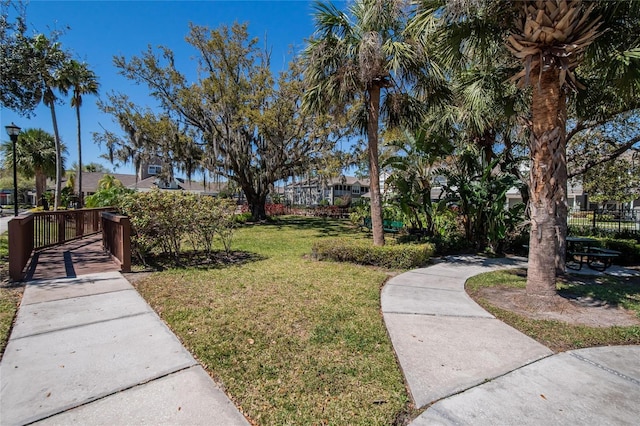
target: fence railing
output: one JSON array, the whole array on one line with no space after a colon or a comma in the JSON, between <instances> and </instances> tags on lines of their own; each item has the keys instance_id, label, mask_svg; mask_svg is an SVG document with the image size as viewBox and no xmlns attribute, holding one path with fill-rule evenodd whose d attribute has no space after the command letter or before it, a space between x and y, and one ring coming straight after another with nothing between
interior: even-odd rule
<instances>
[{"instance_id":1,"label":"fence railing","mask_svg":"<svg viewBox=\"0 0 640 426\"><path fill-rule=\"evenodd\" d=\"M131 272L131 227L129 217L107 212L103 212L101 216L103 239L103 247L110 253L113 260L120 265L122 272Z\"/></svg>"},{"instance_id":2,"label":"fence railing","mask_svg":"<svg viewBox=\"0 0 640 426\"><path fill-rule=\"evenodd\" d=\"M100 232L103 228L100 219L100 213L104 212L113 211L113 208L95 208L93 209L83 209L59 211L48 211L24 213L14 218L9 221L9 261L10 277L14 280L21 280L24 276L22 272L34 250L38 250L64 243L71 240Z\"/></svg>"},{"instance_id":3,"label":"fence railing","mask_svg":"<svg viewBox=\"0 0 640 426\"><path fill-rule=\"evenodd\" d=\"M618 232L625 232L633 234L640 234L640 212L636 209L623 209L619 210L603 209L596 210L574 211L569 212L568 225L577 227L590 228L595 231Z\"/></svg>"},{"instance_id":4,"label":"fence railing","mask_svg":"<svg viewBox=\"0 0 640 426\"><path fill-rule=\"evenodd\" d=\"M34 212L34 249L40 249L59 244L88 235L100 232L101 228L100 213L115 210L112 208L95 208L91 209L83 209L59 211L50 211Z\"/></svg>"}]
</instances>

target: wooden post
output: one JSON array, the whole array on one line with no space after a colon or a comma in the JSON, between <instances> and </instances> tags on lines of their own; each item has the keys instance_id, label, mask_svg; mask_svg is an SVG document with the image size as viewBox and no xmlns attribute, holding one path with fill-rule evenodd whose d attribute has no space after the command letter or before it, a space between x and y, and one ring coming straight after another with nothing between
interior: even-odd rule
<instances>
[{"instance_id":1,"label":"wooden post","mask_svg":"<svg viewBox=\"0 0 640 426\"><path fill-rule=\"evenodd\" d=\"M57 243L60 244L65 242L65 215L66 214L62 213L57 215L57 228L58 232L57 239Z\"/></svg>"},{"instance_id":2,"label":"wooden post","mask_svg":"<svg viewBox=\"0 0 640 426\"><path fill-rule=\"evenodd\" d=\"M28 262L34 247L33 240L34 233L33 226L33 215L30 213L17 216L10 220L8 224L9 240L9 274L11 279L15 281L20 281L24 279L23 271Z\"/></svg>"}]
</instances>

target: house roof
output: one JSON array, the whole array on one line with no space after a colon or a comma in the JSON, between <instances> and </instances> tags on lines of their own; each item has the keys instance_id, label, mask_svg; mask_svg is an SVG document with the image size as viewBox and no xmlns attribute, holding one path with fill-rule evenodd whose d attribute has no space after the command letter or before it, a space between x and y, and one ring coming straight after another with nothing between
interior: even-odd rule
<instances>
[{"instance_id":1,"label":"house roof","mask_svg":"<svg viewBox=\"0 0 640 426\"><path fill-rule=\"evenodd\" d=\"M82 172L83 188L83 192L88 193L95 193L98 189L100 180L107 174L112 175L122 183L126 187L132 189L137 189L143 191L149 190L157 188L157 182L158 178L154 175L142 180L137 180L137 176L133 174L125 174L94 172ZM207 182L206 185L201 181L190 181L180 178L176 178L177 189L183 190L196 193L213 194L217 194L226 188L227 182ZM75 185L75 192L78 188L78 183L76 178ZM63 187L67 180L63 179Z\"/></svg>"},{"instance_id":2,"label":"house roof","mask_svg":"<svg viewBox=\"0 0 640 426\"><path fill-rule=\"evenodd\" d=\"M156 182L158 177L154 176L150 176L145 179L134 182L128 185L125 185L126 187L132 189L145 190L149 190L157 187Z\"/></svg>"},{"instance_id":3,"label":"house roof","mask_svg":"<svg viewBox=\"0 0 640 426\"><path fill-rule=\"evenodd\" d=\"M98 183L103 176L107 174L112 175L122 183L126 187L135 184L136 179L136 175L130 174L104 173L105 172L82 172L82 180L83 192L88 193L95 193L98 189L99 185ZM78 180L76 177L74 191L78 191ZM63 187L65 184L67 179L63 179Z\"/></svg>"},{"instance_id":4,"label":"house roof","mask_svg":"<svg viewBox=\"0 0 640 426\"><path fill-rule=\"evenodd\" d=\"M360 179L352 176L340 176L342 177L332 178L329 182L330 185L353 185L358 184L364 186L369 186L371 180L364 178Z\"/></svg>"},{"instance_id":5,"label":"house roof","mask_svg":"<svg viewBox=\"0 0 640 426\"><path fill-rule=\"evenodd\" d=\"M206 184L202 181L188 181L177 177L177 181L180 188L186 191L199 193L212 194L217 194L226 189L228 183L224 182L206 182Z\"/></svg>"}]
</instances>

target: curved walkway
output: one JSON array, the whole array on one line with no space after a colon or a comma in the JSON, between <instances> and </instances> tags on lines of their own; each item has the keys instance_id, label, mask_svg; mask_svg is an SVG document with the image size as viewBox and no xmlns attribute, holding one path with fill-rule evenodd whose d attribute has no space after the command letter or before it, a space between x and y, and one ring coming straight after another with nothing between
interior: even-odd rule
<instances>
[{"instance_id":1,"label":"curved walkway","mask_svg":"<svg viewBox=\"0 0 640 426\"><path fill-rule=\"evenodd\" d=\"M493 317L473 301L464 290L465 281L472 276L492 270L526 266L526 259L489 259L476 256L453 256L433 266L408 272L395 277L383 287L381 299L383 316L416 407L428 409L412 422L413 426L431 425L568 424L636 424L640 413L637 403L640 399L640 346L607 347L578 350L554 355L549 349Z\"/></svg>"}]
</instances>

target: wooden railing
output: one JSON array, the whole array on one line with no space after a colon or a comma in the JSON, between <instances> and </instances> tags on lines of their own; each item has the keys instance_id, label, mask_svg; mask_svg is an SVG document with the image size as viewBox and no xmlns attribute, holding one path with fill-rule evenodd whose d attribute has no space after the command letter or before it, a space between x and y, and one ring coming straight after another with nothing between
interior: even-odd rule
<instances>
[{"instance_id":1,"label":"wooden railing","mask_svg":"<svg viewBox=\"0 0 640 426\"><path fill-rule=\"evenodd\" d=\"M45 211L33 213L34 219L34 248L36 250L64 243L71 240L100 232L101 228L100 213L115 210L112 208L93 208L91 209L83 209L60 211Z\"/></svg>"},{"instance_id":2,"label":"wooden railing","mask_svg":"<svg viewBox=\"0 0 640 426\"><path fill-rule=\"evenodd\" d=\"M131 229L129 217L107 212L103 212L101 215L103 238L103 248L110 253L113 260L120 265L122 272L131 272Z\"/></svg>"},{"instance_id":3,"label":"wooden railing","mask_svg":"<svg viewBox=\"0 0 640 426\"><path fill-rule=\"evenodd\" d=\"M100 232L102 228L102 223L100 219L100 213L115 210L109 206L108 208L81 209L74 210L33 212L24 213L14 218L9 221L9 261L10 277L15 281L24 279L23 270L33 252L42 249L63 243L75 239Z\"/></svg>"}]
</instances>

